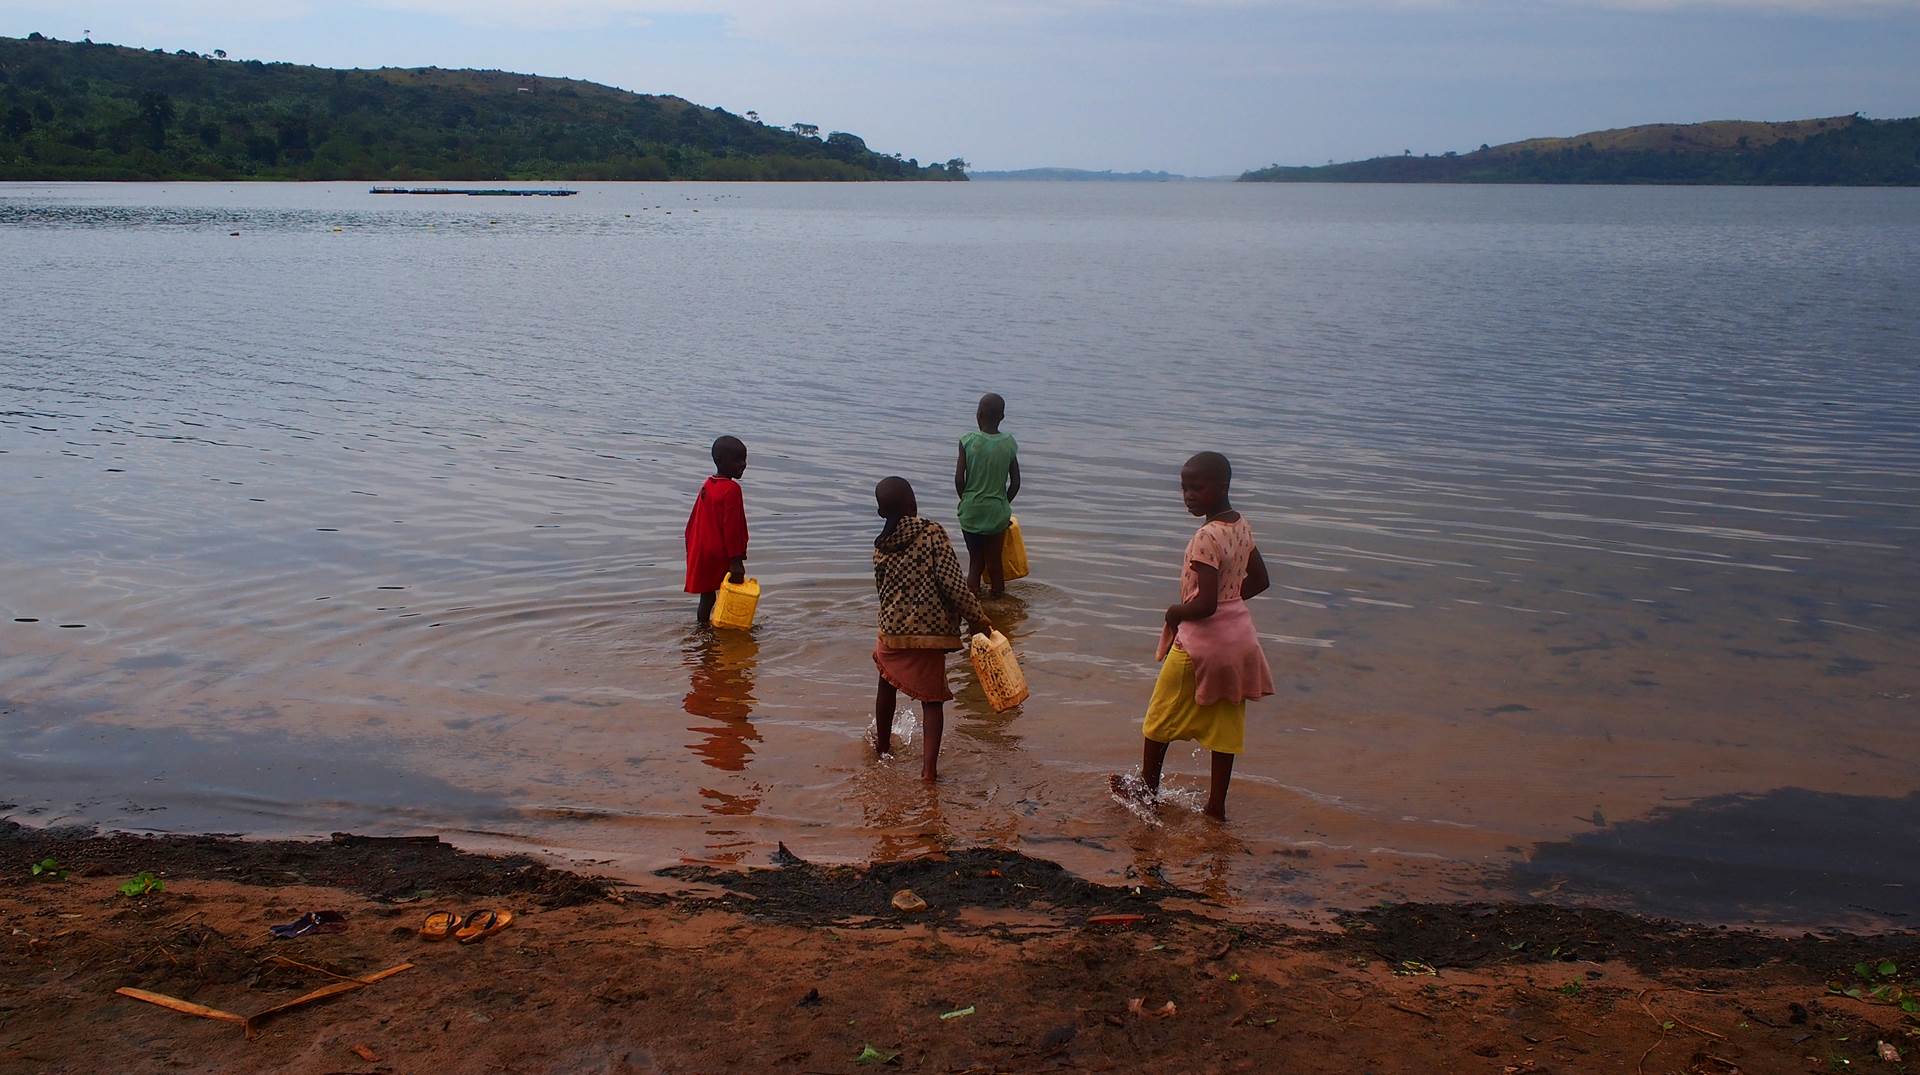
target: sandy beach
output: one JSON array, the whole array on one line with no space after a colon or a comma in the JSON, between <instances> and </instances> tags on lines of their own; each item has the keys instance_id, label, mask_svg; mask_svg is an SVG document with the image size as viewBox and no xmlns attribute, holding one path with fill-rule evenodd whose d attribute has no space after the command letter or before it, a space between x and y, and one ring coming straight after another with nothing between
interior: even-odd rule
<instances>
[{"instance_id":1,"label":"sandy beach","mask_svg":"<svg viewBox=\"0 0 1920 1075\"><path fill-rule=\"evenodd\" d=\"M1689 926L1610 912L1518 904L1403 904L1334 915L1320 928L1279 927L1170 887L1103 887L1014 852L980 848L860 869L801 863L742 872L680 867L645 888L619 887L519 858L469 855L430 838L274 842L205 837L129 837L8 827L0 835L10 883L0 895L0 1071L566 1072L1153 1071L1703 1073L1907 1070L1882 1056L1920 1054L1920 1024L1892 1005L1832 992L1862 964L1920 968L1920 936L1778 935ZM129 987L247 1016L341 980L409 964L409 970L243 1027L118 995ZM417 926L438 909L511 908L514 924L472 945L422 940ZM345 914L345 931L274 941L267 927L322 908ZM140 870L163 882L162 891L127 897L117 887ZM34 880L25 867L51 857L70 873L64 880ZM896 890L910 887L929 907L908 915L890 906Z\"/></svg>"}]
</instances>

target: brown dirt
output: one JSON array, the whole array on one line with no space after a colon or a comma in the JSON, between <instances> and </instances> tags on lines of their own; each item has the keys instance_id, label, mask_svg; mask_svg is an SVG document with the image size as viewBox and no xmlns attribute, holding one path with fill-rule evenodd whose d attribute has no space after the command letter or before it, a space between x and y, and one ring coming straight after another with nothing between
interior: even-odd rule
<instances>
[{"instance_id":1,"label":"brown dirt","mask_svg":"<svg viewBox=\"0 0 1920 1075\"><path fill-rule=\"evenodd\" d=\"M344 841L306 844L84 836L0 830L0 1072L190 1071L385 1072L778 1072L1283 1071L1291 1073L1752 1073L1910 1069L1875 1058L1879 1041L1920 1056L1920 1024L1891 1007L1829 994L1826 983L1862 952L1920 968L1916 936L1780 938L1543 906L1399 906L1347 916L1342 932L1293 931L1241 921L1186 894L1104 888L1006 851L974 851L860 870L793 863L780 870L682 876L720 893L634 898L527 861L466 855L437 844ZM413 961L414 970L266 1022L251 1042L234 1025L190 1017L113 994L121 985L149 989L237 1012L255 1012L328 982L325 974L269 962L275 954L348 975ZM428 909L507 905L521 915L511 928L472 947L421 940L414 929ZM319 907L347 912L346 932L272 942L265 927ZM117 883L143 868L163 877L166 891L134 899L117 894ZM25 866L49 855L76 869L65 882L27 879ZM915 917L875 901L910 886L932 905ZM1136 929L1088 925L1088 917L1117 911L1147 916ZM883 1066L856 1063L864 1045L897 1057ZM1164 1019L1129 1011L1135 997L1148 1012L1176 1005Z\"/></svg>"}]
</instances>

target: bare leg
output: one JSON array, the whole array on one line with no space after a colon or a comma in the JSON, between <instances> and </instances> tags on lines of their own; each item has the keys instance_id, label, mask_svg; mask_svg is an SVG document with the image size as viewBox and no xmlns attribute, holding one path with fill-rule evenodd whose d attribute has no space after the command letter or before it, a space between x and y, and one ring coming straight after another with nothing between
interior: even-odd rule
<instances>
[{"instance_id":1,"label":"bare leg","mask_svg":"<svg viewBox=\"0 0 1920 1075\"><path fill-rule=\"evenodd\" d=\"M922 703L923 765L922 780L932 782L938 779L937 763L944 727L943 702L930 701Z\"/></svg>"},{"instance_id":2,"label":"bare leg","mask_svg":"<svg viewBox=\"0 0 1920 1075\"><path fill-rule=\"evenodd\" d=\"M1003 549L1006 533L1004 531L989 538L984 553L986 560L986 574L990 582L990 596L1001 596L1005 594L1005 587Z\"/></svg>"},{"instance_id":3,"label":"bare leg","mask_svg":"<svg viewBox=\"0 0 1920 1075\"><path fill-rule=\"evenodd\" d=\"M1145 803L1150 802L1157 795L1165 758L1169 745L1143 737L1143 753L1141 766L1140 781L1137 785L1124 775L1116 774L1110 777L1110 789L1117 796Z\"/></svg>"},{"instance_id":4,"label":"bare leg","mask_svg":"<svg viewBox=\"0 0 1920 1075\"><path fill-rule=\"evenodd\" d=\"M1159 742L1143 737L1143 757L1141 769L1141 780L1150 795L1156 795L1160 785L1164 762L1170 744Z\"/></svg>"},{"instance_id":5,"label":"bare leg","mask_svg":"<svg viewBox=\"0 0 1920 1075\"><path fill-rule=\"evenodd\" d=\"M891 753L891 728L895 711L897 696L896 688L883 677L879 677L875 707L875 748L877 757L883 757Z\"/></svg>"},{"instance_id":6,"label":"bare leg","mask_svg":"<svg viewBox=\"0 0 1920 1075\"><path fill-rule=\"evenodd\" d=\"M697 623L702 626L709 626L711 614L717 599L717 591L709 591L700 594L697 615Z\"/></svg>"},{"instance_id":7,"label":"bare leg","mask_svg":"<svg viewBox=\"0 0 1920 1075\"><path fill-rule=\"evenodd\" d=\"M986 565L981 552L976 551L974 542L968 541L968 583L969 591L978 594L983 574Z\"/></svg>"},{"instance_id":8,"label":"bare leg","mask_svg":"<svg viewBox=\"0 0 1920 1075\"><path fill-rule=\"evenodd\" d=\"M1236 755L1214 751L1211 756L1211 773L1208 802L1204 810L1206 816L1217 821L1226 821L1225 804L1234 761Z\"/></svg>"}]
</instances>

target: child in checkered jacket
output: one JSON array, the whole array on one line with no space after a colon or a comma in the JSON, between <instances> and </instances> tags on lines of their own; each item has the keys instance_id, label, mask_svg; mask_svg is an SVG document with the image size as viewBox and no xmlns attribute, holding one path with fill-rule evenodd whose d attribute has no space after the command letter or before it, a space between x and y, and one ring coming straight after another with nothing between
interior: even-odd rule
<instances>
[{"instance_id":1,"label":"child in checkered jacket","mask_svg":"<svg viewBox=\"0 0 1920 1075\"><path fill-rule=\"evenodd\" d=\"M993 627L961 570L948 536L941 524L917 515L917 503L912 486L905 478L887 477L876 486L877 513L887 521L874 543L874 574L880 602L879 632L873 657L879 673L875 712L875 749L879 757L891 753L891 727L899 690L923 704L923 781L937 780L937 759L944 727L943 703L953 697L946 684L946 654L963 648L960 630L962 617L979 633L990 633Z\"/></svg>"}]
</instances>

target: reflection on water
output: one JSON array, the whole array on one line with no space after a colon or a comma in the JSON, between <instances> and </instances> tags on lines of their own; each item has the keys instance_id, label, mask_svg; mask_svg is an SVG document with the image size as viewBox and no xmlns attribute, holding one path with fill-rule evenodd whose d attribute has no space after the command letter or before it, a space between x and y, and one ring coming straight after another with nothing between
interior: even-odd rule
<instances>
[{"instance_id":1,"label":"reflection on water","mask_svg":"<svg viewBox=\"0 0 1920 1075\"><path fill-rule=\"evenodd\" d=\"M690 682L681 706L685 712L713 723L687 728L702 738L687 745L708 767L737 774L746 770L760 736L751 719L754 703L754 674L759 648L751 632L695 627L685 645L684 659ZM757 785L737 791L703 785L697 790L703 810L720 818L741 818L755 814L763 798ZM740 864L755 848L756 841L747 833L730 825L706 826L705 854L700 861L716 864Z\"/></svg>"},{"instance_id":2,"label":"reflection on water","mask_svg":"<svg viewBox=\"0 0 1920 1075\"><path fill-rule=\"evenodd\" d=\"M761 738L750 719L754 703L754 672L759 648L750 631L697 629L686 646L685 662L689 670L689 686L681 706L687 713L716 723L687 729L703 737L689 748L708 765L727 772L743 772L753 754L753 744Z\"/></svg>"},{"instance_id":3,"label":"reflection on water","mask_svg":"<svg viewBox=\"0 0 1920 1075\"><path fill-rule=\"evenodd\" d=\"M373 199L357 184L0 185L0 285L9 325L0 356L0 787L30 818L304 835L344 829L444 831L471 844L553 850L633 877L683 858L758 864L782 841L811 861L891 857L982 841L1019 845L1102 880L1155 876L1271 910L1497 892L1533 850L1592 899L1637 899L1578 870L1599 816L1631 835L1678 804L1779 790L1904 802L1920 755L1920 476L1920 191L1022 185L585 186L580 197L482 206ZM1017 646L1033 700L994 715L958 655L940 787L922 787L911 755L871 760L873 480L901 472L950 529L952 448L986 389L1002 392L1023 454L1021 517L1035 573L990 610ZM1166 785L1177 801L1150 824L1108 798L1105 777L1135 765L1157 629L1190 527L1175 486L1178 462L1200 447L1225 449L1276 587L1253 606L1281 693L1252 707L1224 837L1178 805L1205 785L1205 762L1174 751ZM746 439L753 570L767 589L754 634L693 635L681 578L681 528L718 432ZM1822 872L1820 825L1894 826L1898 811L1827 811L1766 882ZM1742 913L1725 895L1676 891L1689 914ZM1764 835L1738 825L1724 839L1751 850ZM1835 915L1833 901L1770 915ZM1863 884L1901 879L1868 861Z\"/></svg>"}]
</instances>

